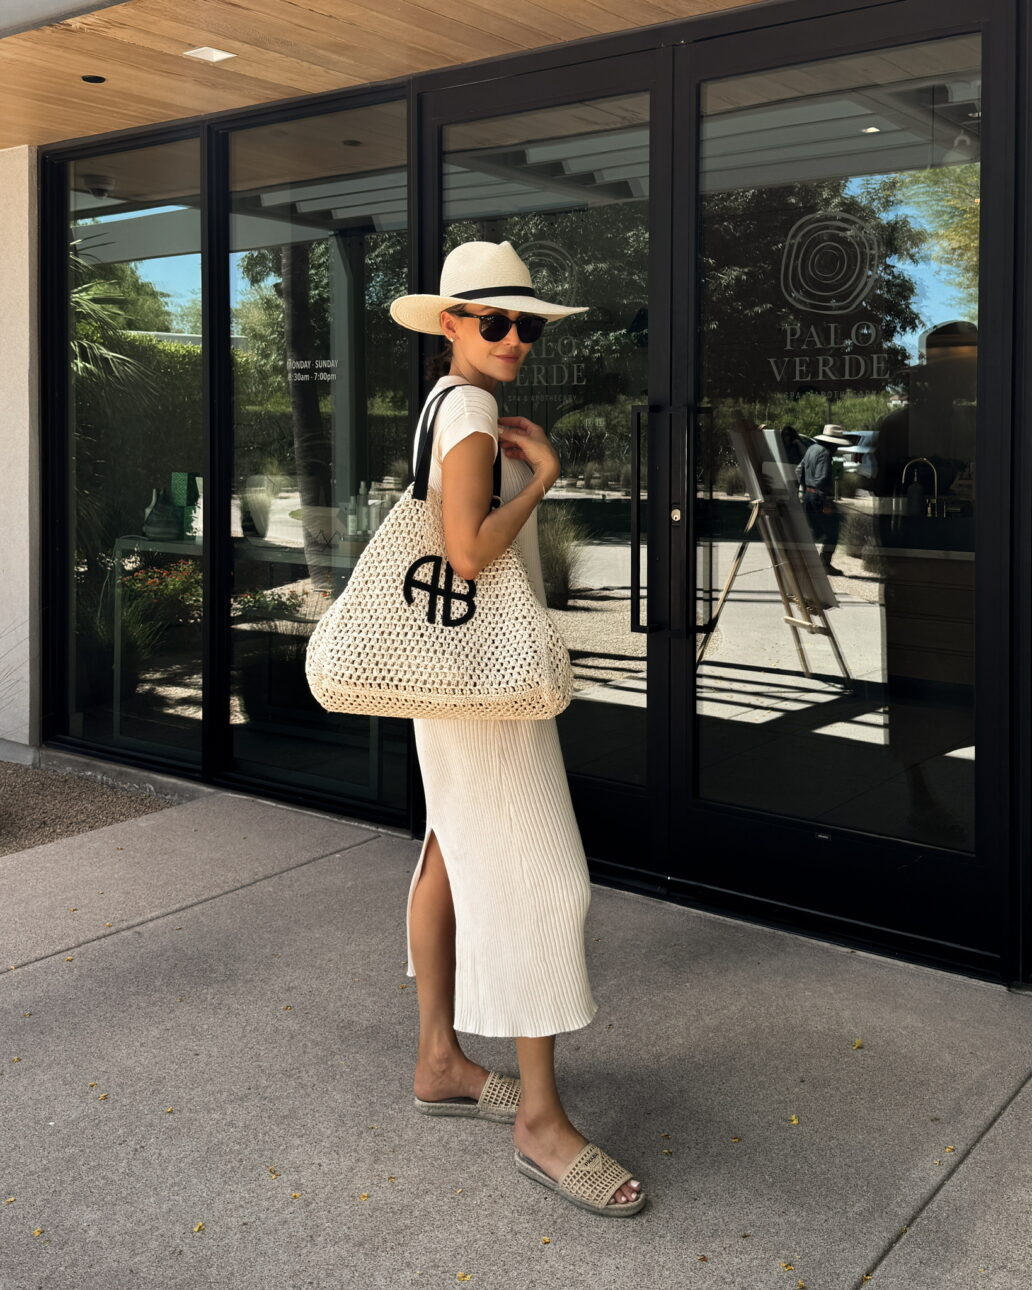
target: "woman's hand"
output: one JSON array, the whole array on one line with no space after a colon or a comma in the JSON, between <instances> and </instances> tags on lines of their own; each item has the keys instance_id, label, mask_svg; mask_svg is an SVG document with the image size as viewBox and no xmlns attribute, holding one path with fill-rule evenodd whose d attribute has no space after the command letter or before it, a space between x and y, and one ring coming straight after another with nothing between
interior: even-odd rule
<instances>
[{"instance_id":1,"label":"woman's hand","mask_svg":"<svg viewBox=\"0 0 1032 1290\"><path fill-rule=\"evenodd\" d=\"M502 450L508 458L525 461L545 490L551 487L559 477L560 465L558 457L542 427L521 416L499 418L499 440Z\"/></svg>"}]
</instances>

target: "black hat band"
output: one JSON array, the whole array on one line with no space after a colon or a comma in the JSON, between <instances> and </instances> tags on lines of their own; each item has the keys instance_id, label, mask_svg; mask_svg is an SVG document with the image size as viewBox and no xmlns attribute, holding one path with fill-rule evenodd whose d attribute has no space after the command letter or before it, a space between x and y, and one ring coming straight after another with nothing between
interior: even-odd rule
<instances>
[{"instance_id":1,"label":"black hat band","mask_svg":"<svg viewBox=\"0 0 1032 1290\"><path fill-rule=\"evenodd\" d=\"M478 290L451 293L453 298L467 299L471 300L491 296L511 296L515 295L535 297L536 293L533 288L520 286L504 286Z\"/></svg>"}]
</instances>

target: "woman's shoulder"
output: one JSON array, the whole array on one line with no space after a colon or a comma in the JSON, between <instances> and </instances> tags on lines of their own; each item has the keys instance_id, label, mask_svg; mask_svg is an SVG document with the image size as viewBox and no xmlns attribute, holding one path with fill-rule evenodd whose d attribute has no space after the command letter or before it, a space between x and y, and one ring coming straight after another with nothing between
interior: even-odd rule
<instances>
[{"instance_id":1,"label":"woman's shoulder","mask_svg":"<svg viewBox=\"0 0 1032 1290\"><path fill-rule=\"evenodd\" d=\"M498 405L495 396L482 388L468 384L453 384L441 402L441 411L447 421L456 416L471 415L479 417L486 416L493 425L498 421Z\"/></svg>"}]
</instances>

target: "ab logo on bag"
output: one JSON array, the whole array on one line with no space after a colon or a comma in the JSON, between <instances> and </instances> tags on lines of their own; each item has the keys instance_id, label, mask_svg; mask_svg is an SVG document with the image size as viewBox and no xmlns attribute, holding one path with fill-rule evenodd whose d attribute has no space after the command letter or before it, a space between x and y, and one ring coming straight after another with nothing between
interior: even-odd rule
<instances>
[{"instance_id":1,"label":"ab logo on bag","mask_svg":"<svg viewBox=\"0 0 1032 1290\"><path fill-rule=\"evenodd\" d=\"M426 591L428 595L427 623L436 622L438 601L443 602L443 616L440 621L442 626L450 627L463 624L473 617L476 609L475 600L476 583L473 579L467 582L468 592L460 592L454 586L453 580L455 576L451 566L438 555L429 555L416 560L407 571L403 588L404 597L407 604L412 605L414 590ZM451 611L453 599L466 602L467 611L462 617L452 618ZM432 567L432 581L422 581L415 576L426 564ZM437 585L444 565L444 578L442 586Z\"/></svg>"}]
</instances>

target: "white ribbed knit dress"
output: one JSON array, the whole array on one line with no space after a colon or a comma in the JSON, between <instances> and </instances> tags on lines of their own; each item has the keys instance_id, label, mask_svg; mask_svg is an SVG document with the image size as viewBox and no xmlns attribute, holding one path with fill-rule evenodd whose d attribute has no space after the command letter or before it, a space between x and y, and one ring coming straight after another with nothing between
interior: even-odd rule
<instances>
[{"instance_id":1,"label":"white ribbed knit dress","mask_svg":"<svg viewBox=\"0 0 1032 1290\"><path fill-rule=\"evenodd\" d=\"M437 836L448 875L456 918L455 1029L495 1037L539 1037L582 1028L596 1013L585 967L584 926L591 893L585 855L573 810L555 720L471 720L414 719L415 740L427 805L427 833L409 889L406 926L431 831ZM469 433L486 432L497 441L497 402L491 394L445 375L430 394L448 385L462 386L443 400L437 416L429 485L440 492L442 456ZM545 602L534 510L515 540L539 600ZM502 455L501 500L510 501L527 483L530 467ZM409 939L407 975L415 976Z\"/></svg>"}]
</instances>

